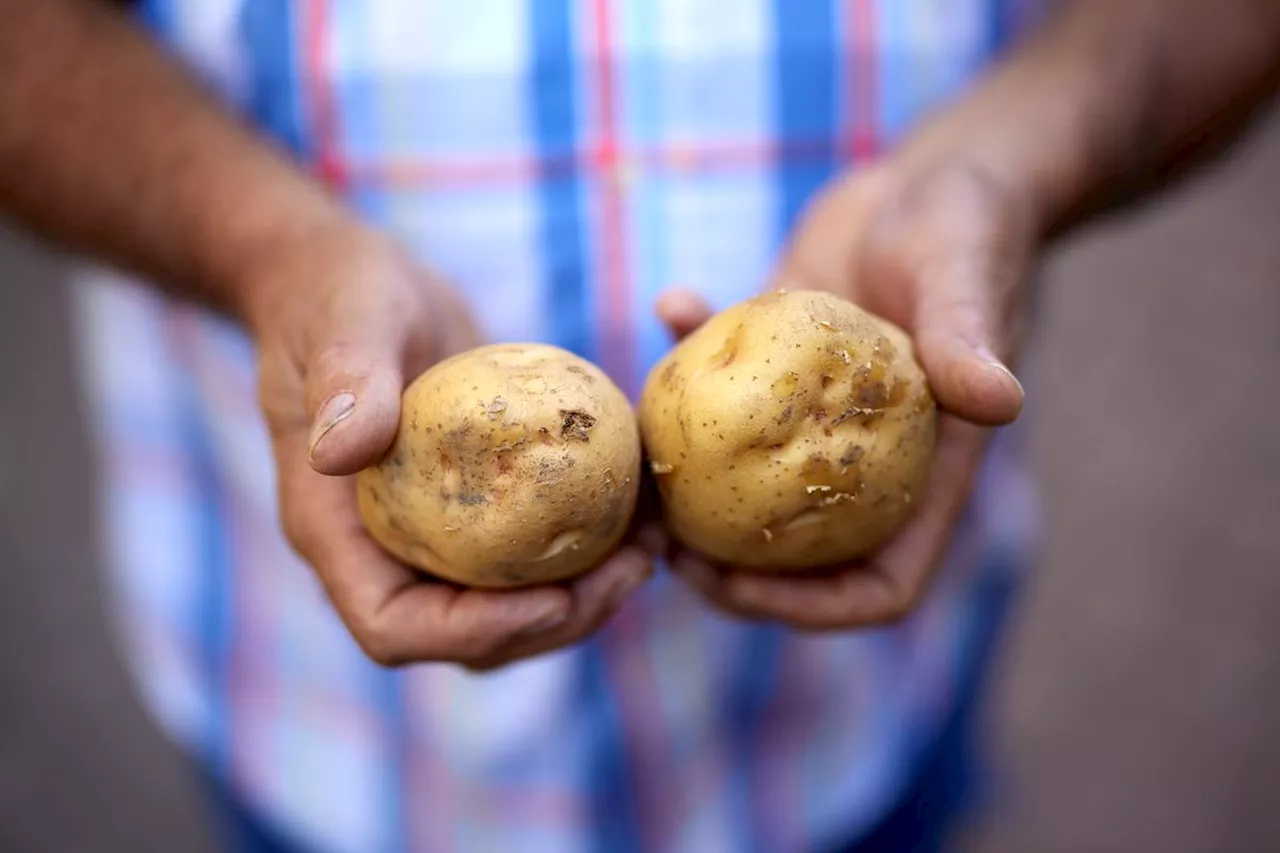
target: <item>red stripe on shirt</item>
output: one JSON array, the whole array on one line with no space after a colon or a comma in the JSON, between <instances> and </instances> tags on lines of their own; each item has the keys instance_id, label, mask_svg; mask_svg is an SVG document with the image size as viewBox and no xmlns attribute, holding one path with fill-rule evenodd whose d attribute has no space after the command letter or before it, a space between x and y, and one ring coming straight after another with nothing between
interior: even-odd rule
<instances>
[{"instance_id":1,"label":"red stripe on shirt","mask_svg":"<svg viewBox=\"0 0 1280 853\"><path fill-rule=\"evenodd\" d=\"M316 168L322 180L331 187L345 187L349 178L349 169L341 153L339 117L334 102L334 94L331 87L334 76L330 71L331 14L328 0L307 0L299 5L299 22L305 97L311 114L312 134L316 147Z\"/></svg>"},{"instance_id":2,"label":"red stripe on shirt","mask_svg":"<svg viewBox=\"0 0 1280 853\"><path fill-rule=\"evenodd\" d=\"M875 156L880 146L879 109L878 41L875 31L877 23L875 0L849 0L850 6L848 18L850 31L848 35L849 48L845 51L849 65L846 76L850 100L848 112L850 126L847 152L855 161L866 162Z\"/></svg>"},{"instance_id":3,"label":"red stripe on shirt","mask_svg":"<svg viewBox=\"0 0 1280 853\"><path fill-rule=\"evenodd\" d=\"M344 172L352 182L369 186L462 187L528 182L540 177L585 173L602 181L615 178L620 160L615 154L604 156L598 146L587 150L558 152L542 156L534 155L470 159L463 155L446 155L409 159L392 157L363 161L344 160ZM854 140L851 134L842 139L820 138L788 140L730 140L700 144L652 146L630 149L626 159L646 174L665 173L674 175L772 168L778 163L824 162L833 150L846 151L853 149ZM621 206L621 191L615 186L614 194Z\"/></svg>"},{"instance_id":4,"label":"red stripe on shirt","mask_svg":"<svg viewBox=\"0 0 1280 853\"><path fill-rule=\"evenodd\" d=\"M626 217L619 171L626 166L617 137L617 122L615 52L610 0L593 0L593 34L595 42L594 80L598 130L598 139L594 158L596 170L605 179L597 181L601 231L599 271L603 301L600 319L603 333L599 356L603 366L627 392L633 391L636 384L629 317L629 249L626 238Z\"/></svg>"}]
</instances>

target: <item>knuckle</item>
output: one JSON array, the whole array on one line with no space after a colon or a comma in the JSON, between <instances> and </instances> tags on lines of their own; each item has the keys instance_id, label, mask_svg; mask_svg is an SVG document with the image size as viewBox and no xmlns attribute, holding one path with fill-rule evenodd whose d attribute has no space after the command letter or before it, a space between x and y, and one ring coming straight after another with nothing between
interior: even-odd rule
<instances>
[{"instance_id":1,"label":"knuckle","mask_svg":"<svg viewBox=\"0 0 1280 853\"><path fill-rule=\"evenodd\" d=\"M881 624L894 625L902 623L914 612L918 599L918 592L913 588L897 585L886 585L884 594L879 609Z\"/></svg>"},{"instance_id":2,"label":"knuckle","mask_svg":"<svg viewBox=\"0 0 1280 853\"><path fill-rule=\"evenodd\" d=\"M919 599L919 590L915 585L901 582L892 577L878 576L874 584L866 584L866 575L849 575L833 598L833 606L822 621L828 628L845 629L863 627L894 626L906 620L914 611Z\"/></svg>"},{"instance_id":3,"label":"knuckle","mask_svg":"<svg viewBox=\"0 0 1280 853\"><path fill-rule=\"evenodd\" d=\"M368 354L362 346L349 342L338 341L325 344L318 349L311 360L309 373L323 384L329 384L342 381L366 367L369 359Z\"/></svg>"},{"instance_id":4,"label":"knuckle","mask_svg":"<svg viewBox=\"0 0 1280 853\"><path fill-rule=\"evenodd\" d=\"M379 666L388 669L396 669L408 663L410 658L403 643L375 614L354 611L343 614L350 633L365 656Z\"/></svg>"},{"instance_id":5,"label":"knuckle","mask_svg":"<svg viewBox=\"0 0 1280 853\"><path fill-rule=\"evenodd\" d=\"M271 435L277 437L305 425L305 417L299 413L295 402L302 386L302 379L297 364L280 346L265 345L259 356L257 392L257 400Z\"/></svg>"},{"instance_id":6,"label":"knuckle","mask_svg":"<svg viewBox=\"0 0 1280 853\"><path fill-rule=\"evenodd\" d=\"M440 641L435 644L439 659L450 660L465 666L482 665L489 661L500 659L508 649L512 638L509 632L501 630L479 617L473 612L455 612L445 617L440 626Z\"/></svg>"},{"instance_id":7,"label":"knuckle","mask_svg":"<svg viewBox=\"0 0 1280 853\"><path fill-rule=\"evenodd\" d=\"M490 674L503 668L509 664L512 660L502 657L480 657L459 662L462 668L473 674L480 675Z\"/></svg>"},{"instance_id":8,"label":"knuckle","mask_svg":"<svg viewBox=\"0 0 1280 853\"><path fill-rule=\"evenodd\" d=\"M858 626L847 619L815 618L798 619L791 621L791 627L798 632L812 636L823 636L834 632L847 630Z\"/></svg>"},{"instance_id":9,"label":"knuckle","mask_svg":"<svg viewBox=\"0 0 1280 853\"><path fill-rule=\"evenodd\" d=\"M476 663L500 659L509 643L509 637L504 634L484 634L472 631L460 638L459 646L464 650L462 657L464 661Z\"/></svg>"},{"instance_id":10,"label":"knuckle","mask_svg":"<svg viewBox=\"0 0 1280 853\"><path fill-rule=\"evenodd\" d=\"M331 372L343 368L355 358L359 358L359 346L351 341L343 340L333 340L320 345L314 354L312 361L312 368L320 372Z\"/></svg>"},{"instance_id":11,"label":"knuckle","mask_svg":"<svg viewBox=\"0 0 1280 853\"><path fill-rule=\"evenodd\" d=\"M409 658L404 652L403 648L383 631L366 627L352 627L352 634L364 654L377 665L385 669L398 669L409 663Z\"/></svg>"}]
</instances>

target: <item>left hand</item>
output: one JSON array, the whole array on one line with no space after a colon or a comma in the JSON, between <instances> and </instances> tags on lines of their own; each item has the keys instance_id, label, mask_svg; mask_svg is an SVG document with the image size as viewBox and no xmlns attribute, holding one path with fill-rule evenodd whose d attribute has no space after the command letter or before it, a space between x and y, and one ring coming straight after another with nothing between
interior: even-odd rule
<instances>
[{"instance_id":1,"label":"left hand","mask_svg":"<svg viewBox=\"0 0 1280 853\"><path fill-rule=\"evenodd\" d=\"M969 497L991 427L1007 424L1019 417L1024 389L1006 366L1019 351L1024 285L1038 240L1025 203L977 168L956 163L888 161L836 180L812 202L797 227L771 284L777 288L829 290L903 327L914 339L917 353L942 412L938 448L927 493L906 525L878 552L855 564L797 576L764 575L711 564L690 550L675 549L671 569L723 610L748 619L778 620L804 630L848 629L897 621L914 611L946 553L951 535ZM712 314L707 304L694 293L682 290L665 293L658 301L658 313L678 338L688 334Z\"/></svg>"}]
</instances>

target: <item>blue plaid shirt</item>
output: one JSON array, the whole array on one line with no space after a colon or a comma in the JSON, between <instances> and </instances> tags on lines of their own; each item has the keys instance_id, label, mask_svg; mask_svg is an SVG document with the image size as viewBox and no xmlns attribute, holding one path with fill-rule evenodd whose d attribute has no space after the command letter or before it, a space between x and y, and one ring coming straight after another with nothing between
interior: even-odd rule
<instances>
[{"instance_id":1,"label":"blue plaid shirt","mask_svg":"<svg viewBox=\"0 0 1280 853\"><path fill-rule=\"evenodd\" d=\"M894 803L970 677L974 638L989 618L976 591L980 581L1025 565L1036 517L1009 434L996 442L947 566L917 614L897 627L817 638L723 619L666 576L649 583L598 636L577 647L481 677L441 664L388 673L365 660L278 529L268 438L255 404L253 349L236 327L102 270L85 270L79 291L82 349L106 491L104 525L121 631L141 691L160 723L281 833L319 851L800 851L859 835ZM722 307L759 289L800 206L834 172L872 160L926 111L954 96L1000 50L1019 23L1011 0L152 0L144 11L153 30L239 113L281 142L366 218L386 228L463 290L492 338L553 341L597 361L631 392L669 343L649 307L660 290L677 283L697 288Z\"/></svg>"}]
</instances>

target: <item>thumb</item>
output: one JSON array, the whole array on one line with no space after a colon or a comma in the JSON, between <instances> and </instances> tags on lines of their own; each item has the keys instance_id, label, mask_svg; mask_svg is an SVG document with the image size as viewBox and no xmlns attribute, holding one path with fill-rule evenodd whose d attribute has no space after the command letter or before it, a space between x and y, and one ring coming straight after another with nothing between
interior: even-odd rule
<instances>
[{"instance_id":1,"label":"thumb","mask_svg":"<svg viewBox=\"0 0 1280 853\"><path fill-rule=\"evenodd\" d=\"M655 311L659 319L670 331L674 338L678 341L689 335L709 319L714 312L710 305L702 296L687 288L673 288L660 294L655 304Z\"/></svg>"},{"instance_id":2,"label":"thumb","mask_svg":"<svg viewBox=\"0 0 1280 853\"><path fill-rule=\"evenodd\" d=\"M996 265L992 262L967 260L953 263L941 263L921 275L916 287L914 326L917 354L941 407L966 420L985 426L1000 426L1013 422L1019 416L1024 400L1023 386L996 353L1003 351L995 336L999 326L991 294L1015 292L996 280Z\"/></svg>"},{"instance_id":3,"label":"thumb","mask_svg":"<svg viewBox=\"0 0 1280 853\"><path fill-rule=\"evenodd\" d=\"M309 456L312 467L320 473L331 475L352 474L373 463L386 452L395 437L399 424L403 379L401 353L407 332L399 321L380 324L339 324L317 348L306 369L305 382L310 431Z\"/></svg>"}]
</instances>

